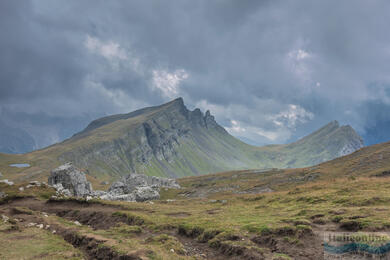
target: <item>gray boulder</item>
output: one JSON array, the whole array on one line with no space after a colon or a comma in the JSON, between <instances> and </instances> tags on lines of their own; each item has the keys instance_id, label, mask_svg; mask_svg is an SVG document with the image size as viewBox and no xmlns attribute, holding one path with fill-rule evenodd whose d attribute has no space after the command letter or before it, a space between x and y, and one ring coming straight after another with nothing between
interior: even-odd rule
<instances>
[{"instance_id":1,"label":"gray boulder","mask_svg":"<svg viewBox=\"0 0 390 260\"><path fill-rule=\"evenodd\" d=\"M135 202L136 200L135 194L133 193L127 194L123 194L119 195L117 194L107 193L104 195L100 196L100 199L106 200L117 201L122 201Z\"/></svg>"},{"instance_id":2,"label":"gray boulder","mask_svg":"<svg viewBox=\"0 0 390 260\"><path fill-rule=\"evenodd\" d=\"M59 184L54 184L52 187L56 189L56 195L59 196L64 196L69 197L73 195L68 189L64 189L64 188L61 183L57 183Z\"/></svg>"},{"instance_id":3,"label":"gray boulder","mask_svg":"<svg viewBox=\"0 0 390 260\"><path fill-rule=\"evenodd\" d=\"M126 194L131 192L134 190L130 190L130 188L126 186L127 185L123 182L119 181L115 182L114 182L110 187L108 191L109 193L118 195L122 194Z\"/></svg>"},{"instance_id":4,"label":"gray boulder","mask_svg":"<svg viewBox=\"0 0 390 260\"><path fill-rule=\"evenodd\" d=\"M149 176L141 174L132 173L128 175L124 176L118 181L113 183L109 189L107 194L99 198L103 198L101 199L118 200L135 201L139 202L143 201L159 199L160 198L159 191L160 187L169 188L181 188L174 179L162 178L161 177Z\"/></svg>"},{"instance_id":5,"label":"gray boulder","mask_svg":"<svg viewBox=\"0 0 390 260\"><path fill-rule=\"evenodd\" d=\"M91 183L87 181L85 174L76 168L70 163L66 163L51 171L51 174L48 180L48 184L54 187L58 190L65 194L69 194L72 196L80 197L84 197L92 193L92 188ZM58 185L61 184L61 186Z\"/></svg>"},{"instance_id":6,"label":"gray boulder","mask_svg":"<svg viewBox=\"0 0 390 260\"><path fill-rule=\"evenodd\" d=\"M107 192L99 190L94 190L96 191L91 191L93 192L89 195L92 197L98 198L107 194Z\"/></svg>"},{"instance_id":7,"label":"gray boulder","mask_svg":"<svg viewBox=\"0 0 390 260\"><path fill-rule=\"evenodd\" d=\"M0 191L0 199L7 197L7 194L3 192Z\"/></svg>"},{"instance_id":8,"label":"gray boulder","mask_svg":"<svg viewBox=\"0 0 390 260\"><path fill-rule=\"evenodd\" d=\"M7 180L9 179L3 179L5 180L0 180L0 183L4 183L9 185L10 186L14 185L14 182L10 181Z\"/></svg>"},{"instance_id":9,"label":"gray boulder","mask_svg":"<svg viewBox=\"0 0 390 260\"><path fill-rule=\"evenodd\" d=\"M123 190L123 193L129 193L135 191L136 187L147 186L155 186L161 188L180 188L175 179L164 178L162 177L149 176L142 174L131 173L131 174L122 177L118 182L114 182L111 186L108 192L119 189Z\"/></svg>"},{"instance_id":10,"label":"gray boulder","mask_svg":"<svg viewBox=\"0 0 390 260\"><path fill-rule=\"evenodd\" d=\"M155 186L140 186L142 187L137 187L133 193L134 193L135 197L135 201L139 202L151 200L155 200L160 198L159 189L159 187Z\"/></svg>"}]
</instances>

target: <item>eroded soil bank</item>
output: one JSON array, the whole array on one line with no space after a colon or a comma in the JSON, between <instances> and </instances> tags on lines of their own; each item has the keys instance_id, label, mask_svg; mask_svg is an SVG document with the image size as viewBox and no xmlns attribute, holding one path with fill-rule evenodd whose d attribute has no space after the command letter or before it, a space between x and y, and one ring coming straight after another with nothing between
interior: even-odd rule
<instances>
[{"instance_id":1,"label":"eroded soil bank","mask_svg":"<svg viewBox=\"0 0 390 260\"><path fill-rule=\"evenodd\" d=\"M150 207L144 209L141 204L131 210L122 205L108 205L83 201L44 201L32 198L21 198L0 206L0 214L9 217L12 223L7 232L19 233L28 228L38 228L43 225L42 229L48 231L54 236L60 236L68 243L81 251L85 259L154 259L158 256L162 259L264 259L320 259L323 255L320 234L309 229L300 231L285 229L278 232L259 235L229 233L222 230L206 230L183 225L165 225L160 227L134 214L140 212L154 214ZM180 212L166 217L179 219L191 213Z\"/></svg>"}]
</instances>

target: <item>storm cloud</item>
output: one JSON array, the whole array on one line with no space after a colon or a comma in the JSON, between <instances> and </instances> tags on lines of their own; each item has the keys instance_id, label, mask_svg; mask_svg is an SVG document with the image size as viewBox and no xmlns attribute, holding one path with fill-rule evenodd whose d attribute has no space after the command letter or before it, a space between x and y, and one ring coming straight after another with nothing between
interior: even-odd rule
<instances>
[{"instance_id":1,"label":"storm cloud","mask_svg":"<svg viewBox=\"0 0 390 260\"><path fill-rule=\"evenodd\" d=\"M371 143L388 140L390 124L390 75L388 71L390 60L390 36L388 32L390 5L389 1L277 1L191 0L153 1L72 1L49 0L24 1L2 0L0 4L0 97L1 119L5 124L25 130L34 137L38 148L61 140L82 129L91 120L104 115L128 112L146 106L160 104L182 95L189 108L210 109L218 121L234 135L258 144L283 143L296 139L332 120L351 125Z\"/></svg>"}]
</instances>

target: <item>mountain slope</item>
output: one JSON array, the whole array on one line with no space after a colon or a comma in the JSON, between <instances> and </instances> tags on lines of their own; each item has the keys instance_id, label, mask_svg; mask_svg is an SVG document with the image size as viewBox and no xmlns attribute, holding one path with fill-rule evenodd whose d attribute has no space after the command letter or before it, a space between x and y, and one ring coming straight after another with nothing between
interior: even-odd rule
<instances>
[{"instance_id":1,"label":"mountain slope","mask_svg":"<svg viewBox=\"0 0 390 260\"><path fill-rule=\"evenodd\" d=\"M324 176L336 178L341 176L345 177L358 176L390 176L390 142L367 146L351 154L328 161L311 168L310 171L324 174Z\"/></svg>"},{"instance_id":2,"label":"mountain slope","mask_svg":"<svg viewBox=\"0 0 390 260\"><path fill-rule=\"evenodd\" d=\"M260 147L252 146L244 143L232 136L222 127L218 125L208 110L204 115L198 108L190 112L185 106L183 100L179 98L163 105L141 109L131 113L111 116L98 119L92 122L81 132L69 139L41 150L20 156L0 155L0 170L5 170L15 173L19 173L16 178L35 178L47 175L47 170L67 161L71 161L79 167L87 169L90 174L101 179L113 179L130 172L138 172L150 175L176 177L203 174L234 169L273 168L304 167L337 157L345 153L353 151L362 147L362 140L351 127L347 126L340 127L337 122L333 122L310 135L292 144ZM26 169L9 169L7 163L16 163L27 162L33 166Z\"/></svg>"},{"instance_id":3,"label":"mountain slope","mask_svg":"<svg viewBox=\"0 0 390 260\"><path fill-rule=\"evenodd\" d=\"M333 121L320 129L294 143L289 144L285 146L285 151L289 156L293 155L293 158L290 159L285 166L292 168L313 165L349 154L363 147L363 139L355 132L351 126L340 126L337 121Z\"/></svg>"}]
</instances>

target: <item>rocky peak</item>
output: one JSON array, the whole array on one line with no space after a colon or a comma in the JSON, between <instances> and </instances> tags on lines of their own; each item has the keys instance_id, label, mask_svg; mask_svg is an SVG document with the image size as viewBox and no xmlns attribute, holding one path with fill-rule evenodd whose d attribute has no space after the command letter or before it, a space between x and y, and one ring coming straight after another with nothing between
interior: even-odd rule
<instances>
[{"instance_id":1,"label":"rocky peak","mask_svg":"<svg viewBox=\"0 0 390 260\"><path fill-rule=\"evenodd\" d=\"M177 98L169 102L170 103L171 103L179 107L184 107L185 109L184 101L182 97L178 97L180 98Z\"/></svg>"},{"instance_id":2,"label":"rocky peak","mask_svg":"<svg viewBox=\"0 0 390 260\"><path fill-rule=\"evenodd\" d=\"M338 155L341 156L347 155L356 151L364 147L364 142L361 136L357 134L353 128L349 125L346 125L339 128L339 129L342 134L347 137L342 148L339 151Z\"/></svg>"},{"instance_id":3,"label":"rocky peak","mask_svg":"<svg viewBox=\"0 0 390 260\"><path fill-rule=\"evenodd\" d=\"M314 161L314 163L318 163L323 161L332 159L349 154L357 150L361 149L364 145L362 139L351 126L347 125L341 126L338 121L332 121L313 133L287 146L293 148L303 146L308 150L314 150L319 149L328 151L328 157L324 157L317 161Z\"/></svg>"}]
</instances>

